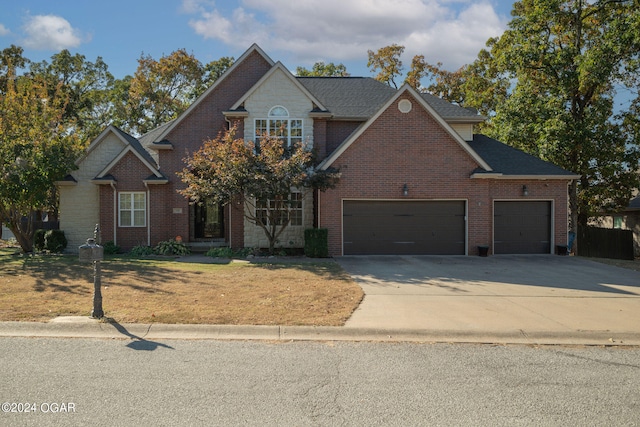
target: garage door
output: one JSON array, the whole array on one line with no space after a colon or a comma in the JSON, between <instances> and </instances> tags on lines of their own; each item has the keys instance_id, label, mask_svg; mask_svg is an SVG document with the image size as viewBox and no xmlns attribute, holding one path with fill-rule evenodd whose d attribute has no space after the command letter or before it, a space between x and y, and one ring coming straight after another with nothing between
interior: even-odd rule
<instances>
[{"instance_id":1,"label":"garage door","mask_svg":"<svg viewBox=\"0 0 640 427\"><path fill-rule=\"evenodd\" d=\"M368 254L412 254L465 255L465 201L459 201L351 201L343 201L343 244L345 255Z\"/></svg>"},{"instance_id":2,"label":"garage door","mask_svg":"<svg viewBox=\"0 0 640 427\"><path fill-rule=\"evenodd\" d=\"M499 254L550 254L551 226L551 202L543 201L522 202L518 201L494 202L494 253Z\"/></svg>"}]
</instances>

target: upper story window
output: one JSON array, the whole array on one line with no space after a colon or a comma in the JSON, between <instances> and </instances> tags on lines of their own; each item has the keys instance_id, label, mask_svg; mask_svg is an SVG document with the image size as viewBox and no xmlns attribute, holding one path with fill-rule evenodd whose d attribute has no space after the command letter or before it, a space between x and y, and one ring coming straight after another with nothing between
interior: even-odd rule
<instances>
[{"instance_id":1,"label":"upper story window","mask_svg":"<svg viewBox=\"0 0 640 427\"><path fill-rule=\"evenodd\" d=\"M264 134L277 137L282 140L286 147L291 147L303 141L303 119L298 119L290 118L288 110L281 106L275 106L268 112L268 118L255 120L255 139L257 143Z\"/></svg>"}]
</instances>

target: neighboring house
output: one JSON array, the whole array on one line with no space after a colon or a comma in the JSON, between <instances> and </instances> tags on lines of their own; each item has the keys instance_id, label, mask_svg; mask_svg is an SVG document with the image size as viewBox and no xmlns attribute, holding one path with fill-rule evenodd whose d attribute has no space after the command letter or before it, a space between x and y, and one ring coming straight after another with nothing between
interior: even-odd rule
<instances>
[{"instance_id":1,"label":"neighboring house","mask_svg":"<svg viewBox=\"0 0 640 427\"><path fill-rule=\"evenodd\" d=\"M640 195L637 195L632 199L626 208L615 214L590 219L590 225L606 228L630 230L633 230L634 246L634 253L636 257L640 257Z\"/></svg>"},{"instance_id":2,"label":"neighboring house","mask_svg":"<svg viewBox=\"0 0 640 427\"><path fill-rule=\"evenodd\" d=\"M193 205L176 191L185 187L175 173L186 167L183 159L233 124L238 125L238 135L249 141L276 125L287 124L289 143L301 141L313 147L321 161L319 168L339 167L341 178L335 189L308 195L293 193L300 200L296 215L278 244L283 247L304 247L304 228L319 227L328 228L330 255L365 254L478 254L478 246L490 246L490 253L554 253L556 245L567 245L567 185L576 175L482 135L473 135L473 127L485 119L476 113L427 94L421 94L406 85L396 90L368 77L295 77L280 63L269 58L257 45L253 45L201 96L176 119L137 139L110 125L91 143L83 157L77 161L78 169L58 184L60 192L60 228L64 230L72 250L92 236L96 222L101 226L102 242L113 241L125 250L137 245L151 245L180 236L183 241L227 245L235 248L268 246L262 230L246 221L238 205Z\"/></svg>"}]
</instances>

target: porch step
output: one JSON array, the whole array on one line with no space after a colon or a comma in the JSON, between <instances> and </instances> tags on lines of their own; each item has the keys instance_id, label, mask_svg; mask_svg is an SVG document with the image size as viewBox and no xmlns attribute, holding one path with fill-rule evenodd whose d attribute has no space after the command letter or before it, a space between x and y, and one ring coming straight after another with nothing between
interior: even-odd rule
<instances>
[{"instance_id":1,"label":"porch step","mask_svg":"<svg viewBox=\"0 0 640 427\"><path fill-rule=\"evenodd\" d=\"M213 248L224 247L228 247L228 243L223 240L225 239L214 239L212 240L206 241L190 242L186 243L187 247L189 248L192 253L206 253L209 249Z\"/></svg>"}]
</instances>

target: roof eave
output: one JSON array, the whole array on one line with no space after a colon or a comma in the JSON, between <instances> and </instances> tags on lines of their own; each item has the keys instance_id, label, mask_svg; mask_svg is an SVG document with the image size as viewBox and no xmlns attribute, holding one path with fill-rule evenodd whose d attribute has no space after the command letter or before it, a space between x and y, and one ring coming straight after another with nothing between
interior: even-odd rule
<instances>
[{"instance_id":1,"label":"roof eave","mask_svg":"<svg viewBox=\"0 0 640 427\"><path fill-rule=\"evenodd\" d=\"M507 175L500 173L488 173L481 172L477 173L472 173L470 178L477 179L491 179L514 180L573 180L578 179L581 177L578 175L571 174L567 175L538 175L534 174L512 175Z\"/></svg>"}]
</instances>

